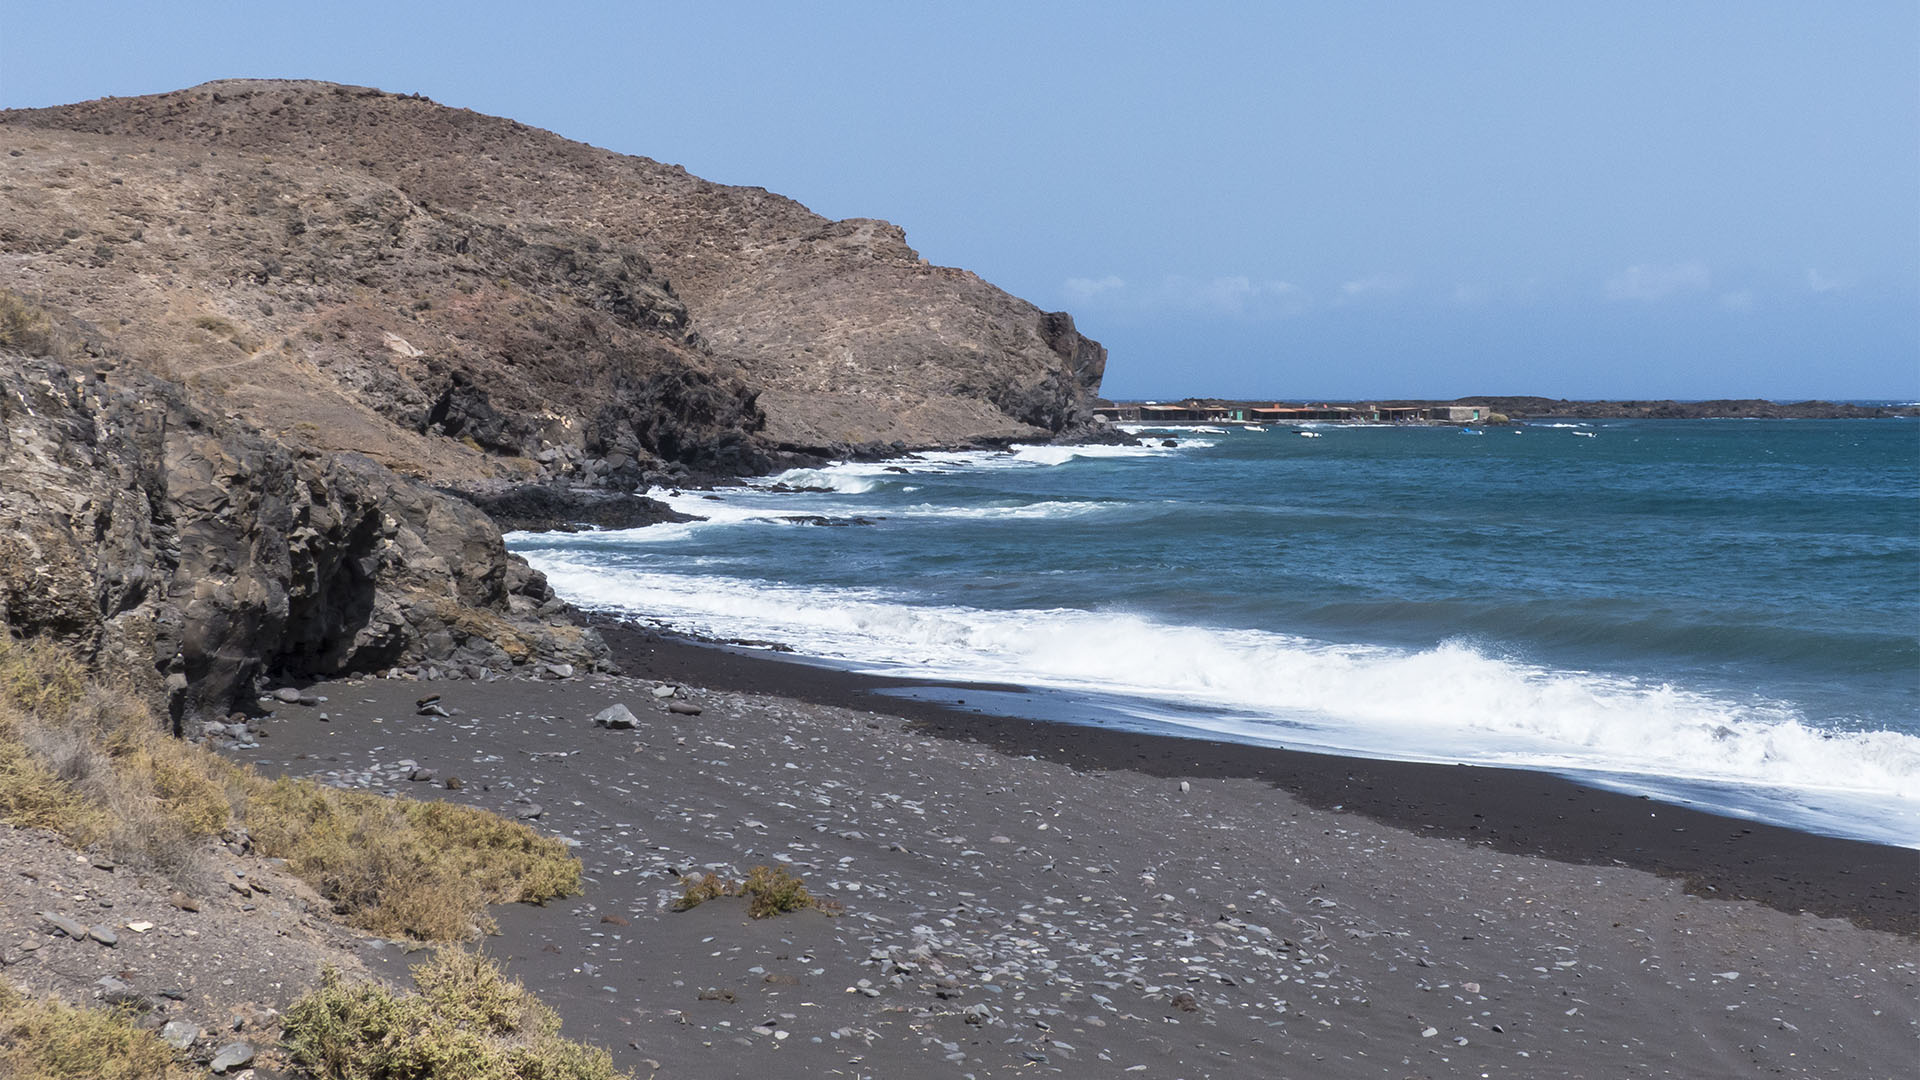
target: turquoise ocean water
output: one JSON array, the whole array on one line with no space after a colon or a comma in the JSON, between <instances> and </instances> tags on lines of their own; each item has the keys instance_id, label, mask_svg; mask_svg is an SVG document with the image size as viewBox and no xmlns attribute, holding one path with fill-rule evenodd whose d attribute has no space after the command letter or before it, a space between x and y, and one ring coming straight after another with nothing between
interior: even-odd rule
<instances>
[{"instance_id":1,"label":"turquoise ocean water","mask_svg":"<svg viewBox=\"0 0 1920 1080\"><path fill-rule=\"evenodd\" d=\"M1141 431L1149 445L938 454L793 472L735 490L654 494L709 521L622 532L514 535L510 539L570 600L695 633L786 643L803 656L884 674L1024 684L1039 693L968 700L1051 717L1367 755L1523 766L1811 830L1920 847L1920 421L1601 421L1483 429L1334 425L1266 430L1199 426ZM770 492L773 482L817 490Z\"/></svg>"}]
</instances>

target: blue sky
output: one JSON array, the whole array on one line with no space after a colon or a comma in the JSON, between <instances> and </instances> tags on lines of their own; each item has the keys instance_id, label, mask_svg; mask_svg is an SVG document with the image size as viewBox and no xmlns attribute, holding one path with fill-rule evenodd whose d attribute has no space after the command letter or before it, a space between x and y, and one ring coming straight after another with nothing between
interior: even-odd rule
<instances>
[{"instance_id":1,"label":"blue sky","mask_svg":"<svg viewBox=\"0 0 1920 1080\"><path fill-rule=\"evenodd\" d=\"M712 180L769 187L830 216L888 217L934 262L967 267L1046 308L1065 308L1111 349L1107 390L1118 397L1207 393L1295 398L1533 393L1573 397L1920 398L1920 4L1901 2L1792 3L824 4L504 4L4 3L0 45L0 106L29 106L161 91L234 75L309 77L370 85L522 120L600 146L678 163Z\"/></svg>"}]
</instances>

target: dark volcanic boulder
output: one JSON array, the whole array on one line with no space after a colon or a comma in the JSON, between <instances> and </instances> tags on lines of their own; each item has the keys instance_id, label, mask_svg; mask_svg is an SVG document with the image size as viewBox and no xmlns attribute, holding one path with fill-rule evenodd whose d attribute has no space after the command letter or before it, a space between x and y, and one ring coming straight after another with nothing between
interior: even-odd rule
<instances>
[{"instance_id":1,"label":"dark volcanic boulder","mask_svg":"<svg viewBox=\"0 0 1920 1080\"><path fill-rule=\"evenodd\" d=\"M584 526L602 529L633 529L655 524L699 520L695 516L678 512L657 499L587 488L526 484L494 490L450 491L480 508L504 531L575 531Z\"/></svg>"}]
</instances>

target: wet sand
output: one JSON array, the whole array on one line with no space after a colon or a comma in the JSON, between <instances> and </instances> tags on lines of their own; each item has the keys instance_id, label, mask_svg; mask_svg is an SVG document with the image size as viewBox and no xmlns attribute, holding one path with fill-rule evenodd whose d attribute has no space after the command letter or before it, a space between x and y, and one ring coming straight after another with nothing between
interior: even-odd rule
<instances>
[{"instance_id":1,"label":"wet sand","mask_svg":"<svg viewBox=\"0 0 1920 1080\"><path fill-rule=\"evenodd\" d=\"M1098 1076L1193 1077L1622 1076L1909 1076L1920 1039L1920 949L1913 938L1920 853L1798 834L1587 789L1531 773L1371 762L1031 723L872 694L880 682L635 632L609 634L628 676L491 682L376 680L318 685L325 705L281 708L259 747L237 752L269 769L493 807L575 841L589 871L586 895L543 908L505 908L489 948L562 1012L568 1033L604 1044L641 1077ZM751 921L734 899L671 912L679 872L784 864L846 910ZM634 731L596 729L589 718L618 701L640 718ZM453 717L416 717L413 700L437 692ZM697 704L698 717L668 713L668 700Z\"/></svg>"}]
</instances>

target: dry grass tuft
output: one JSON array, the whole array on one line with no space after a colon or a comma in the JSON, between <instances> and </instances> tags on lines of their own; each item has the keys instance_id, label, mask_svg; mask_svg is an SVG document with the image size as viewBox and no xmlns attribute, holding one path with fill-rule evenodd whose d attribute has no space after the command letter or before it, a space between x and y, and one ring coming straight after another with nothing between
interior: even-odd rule
<instances>
[{"instance_id":1,"label":"dry grass tuft","mask_svg":"<svg viewBox=\"0 0 1920 1080\"><path fill-rule=\"evenodd\" d=\"M192 1074L178 1063L175 1053L152 1032L137 1028L125 1012L107 1009L76 1009L54 999L31 1000L0 981L0 1076L24 1080L187 1080Z\"/></svg>"},{"instance_id":2,"label":"dry grass tuft","mask_svg":"<svg viewBox=\"0 0 1920 1080\"><path fill-rule=\"evenodd\" d=\"M84 668L64 649L0 638L0 819L17 826L48 828L62 833L78 846L101 848L118 861L159 870L186 888L202 878L201 838L228 825L240 774L228 764L165 735L143 701L129 690L90 680Z\"/></svg>"},{"instance_id":3,"label":"dry grass tuft","mask_svg":"<svg viewBox=\"0 0 1920 1080\"><path fill-rule=\"evenodd\" d=\"M484 909L489 903L538 902L579 891L581 866L563 843L478 808L340 791L306 781L269 781L204 749L169 737L137 696L90 678L70 654L52 646L11 641L0 634L0 822L59 831L77 846L102 848L122 863L159 870L190 892L205 886L208 843L229 828L244 827L261 853L286 859L292 871L315 887L350 923L379 934L433 941L459 941L492 927Z\"/></svg>"},{"instance_id":4,"label":"dry grass tuft","mask_svg":"<svg viewBox=\"0 0 1920 1080\"><path fill-rule=\"evenodd\" d=\"M489 959L446 949L413 970L418 993L397 994L375 983L348 985L331 968L322 974L322 986L290 1007L285 1019L285 1043L294 1060L324 1080L429 1080L435 1078L470 1080L621 1080L606 1052L558 1036L559 1018L516 981L509 978Z\"/></svg>"},{"instance_id":5,"label":"dry grass tuft","mask_svg":"<svg viewBox=\"0 0 1920 1080\"><path fill-rule=\"evenodd\" d=\"M0 349L9 349L30 355L64 357L69 350L67 342L53 320L43 308L22 296L9 290L0 290Z\"/></svg>"},{"instance_id":6,"label":"dry grass tuft","mask_svg":"<svg viewBox=\"0 0 1920 1080\"><path fill-rule=\"evenodd\" d=\"M394 799L285 779L262 784L249 795L245 820L255 843L266 853L287 859L293 872L309 882L355 925L389 936L405 935L432 941L455 941L492 928L483 911L488 903L538 902L579 891L581 866L563 844L489 812L453 804Z\"/></svg>"}]
</instances>

